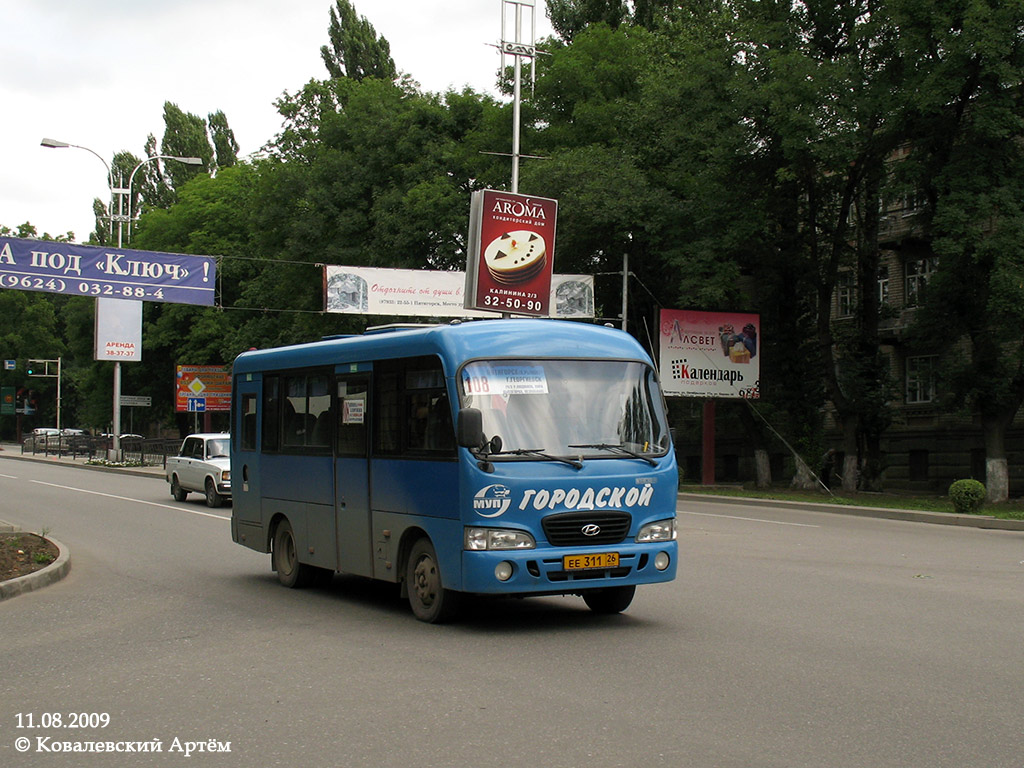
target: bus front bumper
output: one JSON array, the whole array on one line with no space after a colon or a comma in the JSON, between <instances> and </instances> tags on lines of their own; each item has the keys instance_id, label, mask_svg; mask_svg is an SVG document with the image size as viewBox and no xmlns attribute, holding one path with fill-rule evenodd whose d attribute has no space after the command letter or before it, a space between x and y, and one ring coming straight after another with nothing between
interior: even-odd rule
<instances>
[{"instance_id":1,"label":"bus front bumper","mask_svg":"<svg viewBox=\"0 0 1024 768\"><path fill-rule=\"evenodd\" d=\"M472 593L533 595L574 593L588 589L667 582L675 579L678 559L677 541L645 544L625 544L594 548L543 548L523 550L462 551L463 591Z\"/></svg>"}]
</instances>

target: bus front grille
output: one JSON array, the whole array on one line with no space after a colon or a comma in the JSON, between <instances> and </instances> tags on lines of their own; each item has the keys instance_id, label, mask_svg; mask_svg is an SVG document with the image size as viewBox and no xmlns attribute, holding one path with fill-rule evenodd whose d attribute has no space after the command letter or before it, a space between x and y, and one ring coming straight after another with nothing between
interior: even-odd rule
<instances>
[{"instance_id":1,"label":"bus front grille","mask_svg":"<svg viewBox=\"0 0 1024 768\"><path fill-rule=\"evenodd\" d=\"M542 521L543 529L549 543L553 546L582 546L616 544L624 540L630 530L631 517L628 513L620 512L585 511L564 513L547 516Z\"/></svg>"}]
</instances>

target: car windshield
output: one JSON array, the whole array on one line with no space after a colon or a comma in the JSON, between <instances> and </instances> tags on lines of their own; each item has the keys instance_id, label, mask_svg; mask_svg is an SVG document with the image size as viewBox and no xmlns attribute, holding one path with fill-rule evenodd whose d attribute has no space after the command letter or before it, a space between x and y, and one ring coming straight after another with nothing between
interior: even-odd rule
<instances>
[{"instance_id":1,"label":"car windshield","mask_svg":"<svg viewBox=\"0 0 1024 768\"><path fill-rule=\"evenodd\" d=\"M207 456L210 458L214 458L222 456L227 457L229 454L229 441L225 439L213 439L208 441L207 446Z\"/></svg>"},{"instance_id":2,"label":"car windshield","mask_svg":"<svg viewBox=\"0 0 1024 768\"><path fill-rule=\"evenodd\" d=\"M670 443L662 396L653 369L639 362L600 360L523 360L475 361L464 366L460 375L461 405L481 410L485 439L500 438L502 452L533 450L553 455L585 458L662 455L667 451Z\"/></svg>"}]
</instances>

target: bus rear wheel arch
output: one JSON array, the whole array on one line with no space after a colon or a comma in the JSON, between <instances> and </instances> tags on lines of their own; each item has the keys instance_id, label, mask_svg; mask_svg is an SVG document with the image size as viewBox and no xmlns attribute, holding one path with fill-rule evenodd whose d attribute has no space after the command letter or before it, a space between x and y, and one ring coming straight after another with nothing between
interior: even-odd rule
<instances>
[{"instance_id":1,"label":"bus rear wheel arch","mask_svg":"<svg viewBox=\"0 0 1024 768\"><path fill-rule=\"evenodd\" d=\"M452 620L457 614L461 597L459 593L444 587L439 562L434 548L430 539L424 536L416 540L410 548L406 562L405 579L405 587L410 605L416 618L427 623L443 623Z\"/></svg>"},{"instance_id":2,"label":"bus rear wheel arch","mask_svg":"<svg viewBox=\"0 0 1024 768\"><path fill-rule=\"evenodd\" d=\"M312 566L298 562L298 551L293 530L291 525L287 518L281 518L274 529L272 551L272 565L277 574L279 582L284 586L290 588L302 588L310 585L316 577L316 569Z\"/></svg>"}]
</instances>

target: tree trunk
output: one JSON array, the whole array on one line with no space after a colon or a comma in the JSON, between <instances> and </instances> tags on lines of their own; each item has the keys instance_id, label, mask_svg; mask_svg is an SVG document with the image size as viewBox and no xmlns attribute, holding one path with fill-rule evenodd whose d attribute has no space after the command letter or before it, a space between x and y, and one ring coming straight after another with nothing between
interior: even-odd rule
<instances>
[{"instance_id":1,"label":"tree trunk","mask_svg":"<svg viewBox=\"0 0 1024 768\"><path fill-rule=\"evenodd\" d=\"M987 491L986 500L991 503L1005 502L1008 498L1008 467L1005 449L1005 436L1008 420L1000 415L982 417L982 422L986 454L986 487Z\"/></svg>"},{"instance_id":2,"label":"tree trunk","mask_svg":"<svg viewBox=\"0 0 1024 768\"><path fill-rule=\"evenodd\" d=\"M754 458L756 477L756 487L759 489L769 488L771 484L771 476L769 455L767 450L763 447L759 447L754 449Z\"/></svg>"},{"instance_id":3,"label":"tree trunk","mask_svg":"<svg viewBox=\"0 0 1024 768\"><path fill-rule=\"evenodd\" d=\"M842 418L843 445L844 457L842 467L837 469L841 472L841 487L844 492L856 492L858 485L858 437L860 422L857 414L852 413Z\"/></svg>"},{"instance_id":4,"label":"tree trunk","mask_svg":"<svg viewBox=\"0 0 1024 768\"><path fill-rule=\"evenodd\" d=\"M819 487L818 483L812 471L805 461L797 454L795 454L796 472L790 483L791 489L808 490L812 490Z\"/></svg>"}]
</instances>

